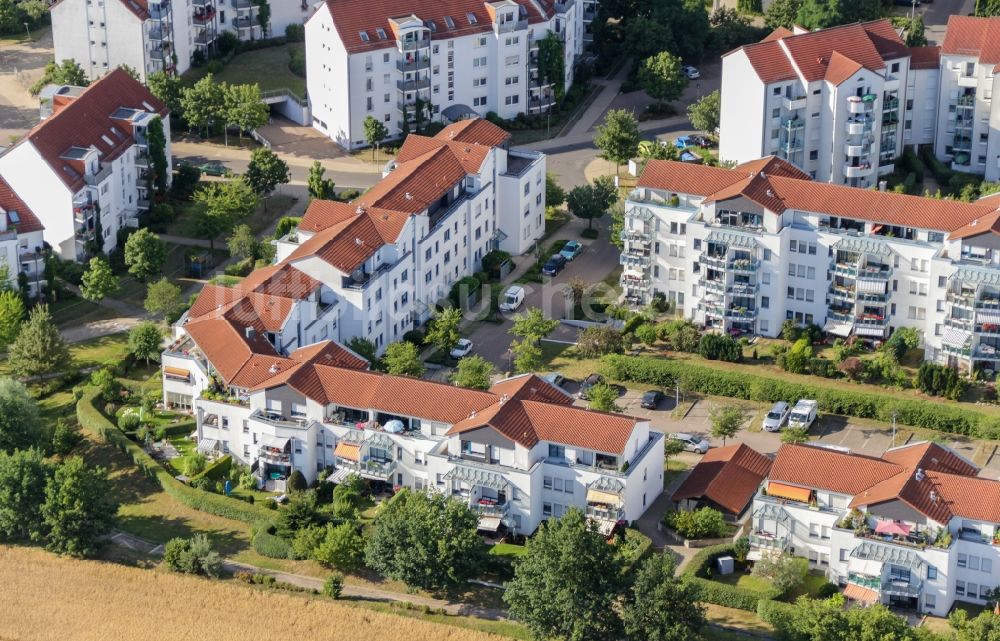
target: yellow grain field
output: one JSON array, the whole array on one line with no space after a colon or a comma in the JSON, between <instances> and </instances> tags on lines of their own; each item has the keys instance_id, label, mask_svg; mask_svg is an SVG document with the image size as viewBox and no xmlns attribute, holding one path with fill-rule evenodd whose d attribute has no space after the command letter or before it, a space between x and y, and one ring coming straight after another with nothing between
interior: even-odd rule
<instances>
[{"instance_id":1,"label":"yellow grain field","mask_svg":"<svg viewBox=\"0 0 1000 641\"><path fill-rule=\"evenodd\" d=\"M239 584L214 581L99 562L61 558L36 549L0 546L0 638L9 641L176 641L180 639L201 639L215 641L242 641L273 638L327 641L496 641L502 638L494 635L352 607L327 600L257 590Z\"/></svg>"}]
</instances>

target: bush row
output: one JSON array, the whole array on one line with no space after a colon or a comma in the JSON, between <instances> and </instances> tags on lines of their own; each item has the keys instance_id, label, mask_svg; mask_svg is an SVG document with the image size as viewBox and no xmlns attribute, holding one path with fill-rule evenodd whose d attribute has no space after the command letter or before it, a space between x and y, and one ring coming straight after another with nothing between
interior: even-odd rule
<instances>
[{"instance_id":1,"label":"bush row","mask_svg":"<svg viewBox=\"0 0 1000 641\"><path fill-rule=\"evenodd\" d=\"M191 482L203 478L217 481L221 481L226 479L232 467L232 459L230 455L225 455L210 464L201 472L191 477Z\"/></svg>"},{"instance_id":2,"label":"bush row","mask_svg":"<svg viewBox=\"0 0 1000 641\"><path fill-rule=\"evenodd\" d=\"M682 361L611 355L604 357L604 373L614 379L671 388L677 382L686 391L762 402L791 401L804 398L817 399L821 412L891 422L894 413L901 424L974 437L992 439L1000 438L1000 417L987 416L973 407L952 405L918 399L895 399L876 393L835 389L806 383L795 383L769 377L763 373L755 373L752 377L741 371L723 370Z\"/></svg>"},{"instance_id":3,"label":"bush row","mask_svg":"<svg viewBox=\"0 0 1000 641\"><path fill-rule=\"evenodd\" d=\"M129 439L94 407L93 403L98 394L95 389L88 389L77 403L77 416L81 426L97 434L108 443L129 455L136 466L148 477L155 480L169 496L191 508L218 516L252 524L272 517L265 508L246 503L233 498L213 494L192 488L178 481L138 445Z\"/></svg>"},{"instance_id":4,"label":"bush row","mask_svg":"<svg viewBox=\"0 0 1000 641\"><path fill-rule=\"evenodd\" d=\"M786 623L793 614L795 606L792 604L779 601L765 599L761 599L757 605L756 611L759 618L779 630L783 629L787 627Z\"/></svg>"},{"instance_id":5,"label":"bush row","mask_svg":"<svg viewBox=\"0 0 1000 641\"><path fill-rule=\"evenodd\" d=\"M281 559L287 559L293 557L290 543L285 539L275 534L270 533L264 528L260 528L253 533L252 540L252 546L255 551L262 556L270 558Z\"/></svg>"},{"instance_id":6,"label":"bush row","mask_svg":"<svg viewBox=\"0 0 1000 641\"><path fill-rule=\"evenodd\" d=\"M770 601L781 595L775 590L761 592L714 581L707 578L712 564L718 557L735 554L735 546L731 544L723 544L704 548L694 555L681 574L683 579L698 588L700 601L748 611L757 611L759 601L764 600Z\"/></svg>"}]
</instances>

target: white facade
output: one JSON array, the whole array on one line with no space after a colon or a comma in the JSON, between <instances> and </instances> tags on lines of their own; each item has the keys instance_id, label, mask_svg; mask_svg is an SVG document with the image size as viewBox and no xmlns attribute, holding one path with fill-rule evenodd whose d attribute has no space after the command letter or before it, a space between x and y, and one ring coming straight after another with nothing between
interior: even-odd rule
<instances>
[{"instance_id":1,"label":"white facade","mask_svg":"<svg viewBox=\"0 0 1000 641\"><path fill-rule=\"evenodd\" d=\"M138 214L149 207L149 158L145 135L146 128L154 117L159 117L165 130L168 177L171 163L169 119L166 110L155 112L153 105L161 105L143 88L120 70L105 77L83 92L61 88L52 94L52 100L68 102L0 156L0 174L44 224L44 241L64 259L84 259L88 242L94 240L97 229L101 230L100 249L106 252L116 247L118 229L138 225ZM94 119L89 123L78 122L78 118Z\"/></svg>"},{"instance_id":2,"label":"white facade","mask_svg":"<svg viewBox=\"0 0 1000 641\"><path fill-rule=\"evenodd\" d=\"M968 173L982 174L987 181L1000 181L1000 113L994 113L991 100L994 90L998 88L993 64L981 64L976 55L941 54L941 89L938 97L937 124L938 133L935 148L938 159L949 163L953 170Z\"/></svg>"},{"instance_id":3,"label":"white facade","mask_svg":"<svg viewBox=\"0 0 1000 641\"><path fill-rule=\"evenodd\" d=\"M259 23L259 8L249 0L152 0L144 6L125 0L59 0L51 9L56 62L73 58L93 81L121 65L127 65L136 71L143 81L149 74L159 71L181 74L187 71L196 52L207 57L212 53L215 41L223 31L233 32L240 40L258 40L264 37L284 36L286 27L291 24L303 24L311 11L310 4L304 0L273 0L269 2L271 14L266 35Z\"/></svg>"},{"instance_id":4,"label":"white facade","mask_svg":"<svg viewBox=\"0 0 1000 641\"><path fill-rule=\"evenodd\" d=\"M537 13L540 5L525 5L509 0L484 4L470 3L466 13L442 17L440 7L399 7L400 15L409 9L413 15L372 16L369 28L359 33L343 31L356 25L355 11L364 11L358 2L323 4L305 26L308 88L313 124L338 144L350 149L367 145L362 124L368 115L383 121L392 139L424 122L458 119L472 113L482 116L492 112L509 119L521 113L542 113L555 103L554 83L560 83L566 90L572 85L574 63L582 51L583 37L582 9L577 2L555 3L551 15ZM542 79L537 68L538 40L554 32L563 43L565 76L559 79ZM350 16L339 29L333 11L341 11Z\"/></svg>"},{"instance_id":5,"label":"white facade","mask_svg":"<svg viewBox=\"0 0 1000 641\"><path fill-rule=\"evenodd\" d=\"M782 475L764 482L754 500L751 527L751 559L780 550L808 559L811 568L825 572L830 580L846 587L845 595L863 601L884 603L943 618L957 601L984 605L987 591L1000 585L1000 556L998 515L984 514L972 507L981 497L948 493L958 488L991 496L996 495L998 482L976 477L973 465L963 475L947 472L935 473L936 459L925 455L916 466L902 466L895 477L891 465L886 474L891 476L883 483L898 485L898 496L891 492L866 506L866 494L881 485L856 493L848 492L835 481L823 482L794 478L795 483L786 483ZM802 446L795 448L806 464L819 465L828 455L837 458L839 472L854 476L850 454L819 452L820 447ZM943 458L956 456L948 450L919 443L890 450L883 456L890 460L910 449L927 450ZM876 528L887 523L902 529L896 534L876 533ZM787 446L778 452L779 466ZM862 478L870 471L856 472ZM946 531L951 540L940 538ZM946 510L938 505L947 502Z\"/></svg>"},{"instance_id":6,"label":"white facade","mask_svg":"<svg viewBox=\"0 0 1000 641\"><path fill-rule=\"evenodd\" d=\"M973 367L997 371L1000 359L1000 244L989 222L997 215L995 197L968 204L831 186L781 174L788 167L773 159L735 167L736 180L750 181L742 191L719 191L725 195L684 193L684 185L702 186L722 177L724 170L653 161L626 202L622 284L630 301L647 302L655 292L661 292L695 323L729 332L778 336L785 320L818 325L831 334L883 340L897 327L914 327L922 333L926 358L969 370ZM664 181L655 177L662 167L677 169L678 177ZM876 210L884 212L889 220L879 220Z\"/></svg>"},{"instance_id":7,"label":"white facade","mask_svg":"<svg viewBox=\"0 0 1000 641\"><path fill-rule=\"evenodd\" d=\"M831 28L820 32L800 32L738 49L723 57L720 123L720 158L740 163L769 155L781 156L819 181L862 187L877 185L879 175L890 173L904 146L931 142L933 121L926 109L937 94L937 70L923 63L911 68L911 52L888 26L892 45L876 51L874 31L887 26L879 22Z\"/></svg>"}]
</instances>

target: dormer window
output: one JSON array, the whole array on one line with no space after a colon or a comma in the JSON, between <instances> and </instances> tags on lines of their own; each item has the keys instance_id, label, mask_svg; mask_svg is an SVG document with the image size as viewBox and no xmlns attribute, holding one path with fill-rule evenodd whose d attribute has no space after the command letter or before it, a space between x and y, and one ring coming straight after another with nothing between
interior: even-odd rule
<instances>
[{"instance_id":1,"label":"dormer window","mask_svg":"<svg viewBox=\"0 0 1000 641\"><path fill-rule=\"evenodd\" d=\"M367 32L366 31L362 31L358 33L360 37L363 42L370 42L370 38Z\"/></svg>"},{"instance_id":2,"label":"dormer window","mask_svg":"<svg viewBox=\"0 0 1000 641\"><path fill-rule=\"evenodd\" d=\"M455 23L452 17L450 16L446 16L445 15L444 20L448 29L455 29L456 27Z\"/></svg>"},{"instance_id":3,"label":"dormer window","mask_svg":"<svg viewBox=\"0 0 1000 641\"><path fill-rule=\"evenodd\" d=\"M387 39L387 35L384 29L380 27L376 29L376 30L379 40L385 40Z\"/></svg>"},{"instance_id":4,"label":"dormer window","mask_svg":"<svg viewBox=\"0 0 1000 641\"><path fill-rule=\"evenodd\" d=\"M475 14L470 12L466 14L466 16L470 25L474 25L478 22L477 18Z\"/></svg>"}]
</instances>

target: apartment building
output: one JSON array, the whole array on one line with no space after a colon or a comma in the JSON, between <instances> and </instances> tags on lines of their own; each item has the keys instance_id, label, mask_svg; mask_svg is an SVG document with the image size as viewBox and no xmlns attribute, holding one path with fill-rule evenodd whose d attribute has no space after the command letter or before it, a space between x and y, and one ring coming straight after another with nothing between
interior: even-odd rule
<instances>
[{"instance_id":1,"label":"apartment building","mask_svg":"<svg viewBox=\"0 0 1000 641\"><path fill-rule=\"evenodd\" d=\"M454 121L471 114L484 116L491 111L504 118L544 112L555 103L555 84L568 89L573 81L574 63L583 48L583 8L573 0L499 0L492 2L465 0L390 2L386 0L327 0L306 23L308 93L314 126L340 145L351 150L366 145L363 122L369 115L382 121L393 138L432 120ZM552 33L563 43L564 77L548 78L538 68L539 41Z\"/></svg>"},{"instance_id":2,"label":"apartment building","mask_svg":"<svg viewBox=\"0 0 1000 641\"><path fill-rule=\"evenodd\" d=\"M154 119L161 119L167 143L165 151L170 172L170 128L167 108L144 87L121 70L114 70L86 88L64 86L47 88L42 94L52 112L14 145L0 154L0 175L44 228L42 240L64 259L84 260L89 242L106 252L116 247L118 230L126 226L137 226L139 213L149 207L150 163L145 130Z\"/></svg>"},{"instance_id":3,"label":"apartment building","mask_svg":"<svg viewBox=\"0 0 1000 641\"><path fill-rule=\"evenodd\" d=\"M922 333L926 358L971 371L976 368L996 371L1000 356L1000 244L1000 199L992 196L973 203L925 198L816 182L784 160L771 157L725 169L668 161L650 161L626 201L622 282L627 298L638 303L648 302L654 292L662 292L693 322L728 333L777 336L785 320L817 324L834 336L858 336L868 340L884 340L895 327L914 327Z\"/></svg>"},{"instance_id":4,"label":"apartment building","mask_svg":"<svg viewBox=\"0 0 1000 641\"><path fill-rule=\"evenodd\" d=\"M843 586L845 597L862 604L881 603L937 616L945 616L957 601L984 605L987 591L1000 585L1000 481L979 477L977 467L947 448L927 441L889 449L880 457L863 456L843 450L810 445L782 445L753 503L750 559L781 550L808 559L812 568L824 571L831 580Z\"/></svg>"},{"instance_id":5,"label":"apartment building","mask_svg":"<svg viewBox=\"0 0 1000 641\"><path fill-rule=\"evenodd\" d=\"M136 71L142 79L158 71L181 74L189 69L194 55L206 58L212 53L218 36L225 31L233 32L240 40L257 40L264 37L283 36L287 25L303 23L311 10L307 0L269 0L270 18L266 34L259 21L259 7L250 0L58 0L51 7L55 59L58 63L65 59L74 59L93 81L121 65L127 65Z\"/></svg>"},{"instance_id":6,"label":"apartment building","mask_svg":"<svg viewBox=\"0 0 1000 641\"><path fill-rule=\"evenodd\" d=\"M773 154L791 163L816 180L859 187L875 186L880 175L892 172L895 160L906 145L932 144L937 115L939 49L932 47L908 48L887 19L814 31L778 29L760 43L743 46L723 56L720 125L720 158L740 163Z\"/></svg>"},{"instance_id":7,"label":"apartment building","mask_svg":"<svg viewBox=\"0 0 1000 641\"><path fill-rule=\"evenodd\" d=\"M18 285L18 275L24 273L27 279L29 291L33 297L46 283L44 274L43 227L38 218L4 179L0 175L0 266L6 269L7 281L6 285L15 289Z\"/></svg>"},{"instance_id":8,"label":"apartment building","mask_svg":"<svg viewBox=\"0 0 1000 641\"><path fill-rule=\"evenodd\" d=\"M1000 35L1000 19L952 15L949 19L945 38L941 48L940 75L940 89L937 108L937 136L935 140L935 152L938 159L950 163L952 170L983 175L987 181L1000 181L1000 116L992 109L996 67L1000 62L1000 47L996 43Z\"/></svg>"},{"instance_id":9,"label":"apartment building","mask_svg":"<svg viewBox=\"0 0 1000 641\"><path fill-rule=\"evenodd\" d=\"M560 516L570 506L580 507L607 532L620 520L636 520L662 491L663 435L649 430L649 421L573 407L569 395L532 374L498 382L486 392L418 379L368 372L366 361L335 342L325 340L281 355L249 325L243 332L231 318L212 318L187 325L187 335L163 353L164 399L190 398L197 421L198 449L211 453L227 453L253 469L261 488L283 492L285 480L296 469L311 481L324 469L335 483L354 473L389 486L438 491L459 497L480 514L480 529L494 531L502 526L520 533L532 533L544 519Z\"/></svg>"},{"instance_id":10,"label":"apartment building","mask_svg":"<svg viewBox=\"0 0 1000 641\"><path fill-rule=\"evenodd\" d=\"M527 251L544 233L544 155L508 149L509 134L479 118L450 125L433 138L410 134L380 182L352 203L312 200L298 228L277 241L276 264L253 272L235 288L206 286L193 306L177 324L175 335L202 350L219 340L216 328L235 327L236 333L252 333L254 343L265 342L275 354L288 355L301 347L325 340L345 341L358 336L372 341L379 353L430 318L436 302L447 296L454 282L481 269L482 256L498 248L517 254ZM177 407L192 408L193 398L166 382L165 398ZM227 385L236 371L205 366L201 380L214 371ZM165 354L166 362L192 348L179 346Z\"/></svg>"}]
</instances>

